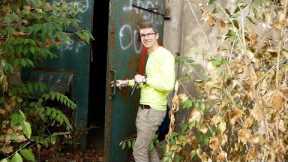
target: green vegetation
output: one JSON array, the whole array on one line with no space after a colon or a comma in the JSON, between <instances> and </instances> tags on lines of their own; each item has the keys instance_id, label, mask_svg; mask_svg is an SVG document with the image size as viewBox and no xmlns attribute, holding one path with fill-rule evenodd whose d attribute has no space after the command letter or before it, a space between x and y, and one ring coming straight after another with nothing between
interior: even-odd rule
<instances>
[{"instance_id":1,"label":"green vegetation","mask_svg":"<svg viewBox=\"0 0 288 162\"><path fill-rule=\"evenodd\" d=\"M288 160L287 148L288 142L287 130L288 126L287 102L288 86L287 45L286 41L288 24L287 17L287 0L283 1L263 0L248 1L238 0L230 4L230 8L225 8L218 0L209 0L208 4L201 6L202 15L201 20L205 21L210 28L219 33L217 37L221 43L217 48L217 52L205 61L214 68L212 72L207 71L207 78L200 80L190 80L193 84L198 97L193 97L183 85L187 82L187 77L183 80L180 76L178 83L183 91L174 96L171 117L170 131L168 135L164 162L216 161L222 162L253 161L271 161L280 162ZM179 111L186 111L186 117L179 123L174 123ZM188 72L182 72L182 76L192 76L190 72L192 68L186 67Z\"/></svg>"},{"instance_id":2,"label":"green vegetation","mask_svg":"<svg viewBox=\"0 0 288 162\"><path fill-rule=\"evenodd\" d=\"M57 49L68 42L72 39L76 39L88 43L91 38L91 34L80 27L77 17L79 11L77 2L54 1L38 0L2 0L0 3L0 89L1 93L0 100L0 158L1 162L20 162L24 159L28 161L37 161L33 153L35 148L40 149L55 144L59 138L68 138L73 127L69 117L65 114L64 109L72 111L76 108L76 104L65 95L51 90L48 86L42 83L23 82L21 79L21 73L24 68L29 69L35 67L44 60L56 58L58 57Z\"/></svg>"}]
</instances>

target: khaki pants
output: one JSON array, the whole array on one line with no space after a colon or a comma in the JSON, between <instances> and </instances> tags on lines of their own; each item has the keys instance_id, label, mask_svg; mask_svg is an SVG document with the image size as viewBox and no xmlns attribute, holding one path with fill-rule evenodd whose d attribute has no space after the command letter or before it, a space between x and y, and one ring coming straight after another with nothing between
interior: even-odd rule
<instances>
[{"instance_id":1,"label":"khaki pants","mask_svg":"<svg viewBox=\"0 0 288 162\"><path fill-rule=\"evenodd\" d=\"M137 119L136 117L137 136L135 144L133 148L133 154L135 161L136 162L160 162L158 154L156 150L156 149L151 150L150 151L149 146L152 141L155 134L155 133L165 117L166 111L162 111L156 110L152 108L148 109L144 109L138 108Z\"/></svg>"}]
</instances>

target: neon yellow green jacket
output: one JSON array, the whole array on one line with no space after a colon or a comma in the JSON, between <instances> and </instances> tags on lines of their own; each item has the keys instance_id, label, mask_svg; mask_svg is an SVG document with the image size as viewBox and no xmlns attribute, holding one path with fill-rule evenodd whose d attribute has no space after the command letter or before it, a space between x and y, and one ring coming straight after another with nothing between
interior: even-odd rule
<instances>
[{"instance_id":1,"label":"neon yellow green jacket","mask_svg":"<svg viewBox=\"0 0 288 162\"><path fill-rule=\"evenodd\" d=\"M141 85L140 88L141 88L140 95L140 104L150 105L153 108L157 110L165 111L167 106L167 98L170 92L173 90L175 82L175 59L173 55L166 49L162 47L160 47L148 55L148 57L145 70L146 76L146 84ZM129 80L129 85L132 86L134 85L134 80Z\"/></svg>"}]
</instances>

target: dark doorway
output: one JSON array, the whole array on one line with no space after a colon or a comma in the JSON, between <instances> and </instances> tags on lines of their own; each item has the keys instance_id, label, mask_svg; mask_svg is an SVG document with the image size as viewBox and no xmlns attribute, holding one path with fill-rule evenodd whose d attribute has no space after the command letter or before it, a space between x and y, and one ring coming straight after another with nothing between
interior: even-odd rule
<instances>
[{"instance_id":1,"label":"dark doorway","mask_svg":"<svg viewBox=\"0 0 288 162\"><path fill-rule=\"evenodd\" d=\"M104 150L104 137L105 115L105 95L106 73L107 51L108 29L109 5L109 0L105 0L103 1L95 1L94 9L93 22L93 35L95 40L92 43L92 51L90 67L90 76L89 99L88 120L88 124L87 147L89 149L95 149L98 153L103 154Z\"/></svg>"}]
</instances>

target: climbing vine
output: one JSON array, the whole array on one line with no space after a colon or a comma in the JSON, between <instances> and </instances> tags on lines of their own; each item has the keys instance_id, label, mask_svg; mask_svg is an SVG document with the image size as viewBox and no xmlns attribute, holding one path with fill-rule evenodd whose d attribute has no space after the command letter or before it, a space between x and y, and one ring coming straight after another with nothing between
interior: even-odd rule
<instances>
[{"instance_id":1,"label":"climbing vine","mask_svg":"<svg viewBox=\"0 0 288 162\"><path fill-rule=\"evenodd\" d=\"M288 0L282 0L278 1L268 0L244 1L240 0L235 1L232 8L226 8L217 0L210 1L205 5L199 5L202 12L201 21L207 24L211 29L218 30L220 43L216 53L206 60L215 69L211 72L208 71L205 79L192 80L198 95L194 97L186 91L180 91L174 96L171 114L171 122L164 159L165 162L212 161L227 161L231 162L242 161L271 161L280 162L288 160L287 148L288 144L287 130L288 126L288 108L287 104L288 96L288 76L287 29L288 25L287 16ZM182 122L176 124L177 114L185 109L189 110ZM184 88L182 78L178 81L179 89Z\"/></svg>"}]
</instances>

